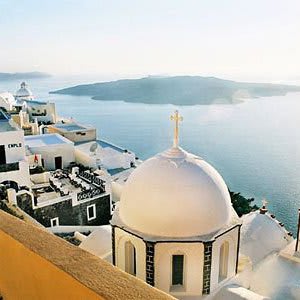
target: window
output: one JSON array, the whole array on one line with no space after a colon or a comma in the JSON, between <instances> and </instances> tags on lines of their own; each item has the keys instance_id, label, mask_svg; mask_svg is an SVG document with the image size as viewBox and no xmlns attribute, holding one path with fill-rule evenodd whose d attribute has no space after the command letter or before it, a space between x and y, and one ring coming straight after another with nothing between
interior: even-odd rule
<instances>
[{"instance_id":1,"label":"window","mask_svg":"<svg viewBox=\"0 0 300 300\"><path fill-rule=\"evenodd\" d=\"M88 221L92 220L96 218L96 204L92 204L94 205L87 206L87 217Z\"/></svg>"},{"instance_id":2,"label":"window","mask_svg":"<svg viewBox=\"0 0 300 300\"><path fill-rule=\"evenodd\" d=\"M184 259L184 255L173 255L172 258L172 285L183 285L183 277Z\"/></svg>"},{"instance_id":3,"label":"window","mask_svg":"<svg viewBox=\"0 0 300 300\"><path fill-rule=\"evenodd\" d=\"M5 164L6 164L6 156L5 147L4 145L0 145L0 165Z\"/></svg>"},{"instance_id":4,"label":"window","mask_svg":"<svg viewBox=\"0 0 300 300\"><path fill-rule=\"evenodd\" d=\"M229 244L226 240L221 246L220 248L219 259L219 279L218 281L220 282L227 278L228 272L228 262L229 248Z\"/></svg>"},{"instance_id":5,"label":"window","mask_svg":"<svg viewBox=\"0 0 300 300\"><path fill-rule=\"evenodd\" d=\"M59 218L58 217L50 219L51 228L52 227L59 226Z\"/></svg>"},{"instance_id":6,"label":"window","mask_svg":"<svg viewBox=\"0 0 300 300\"><path fill-rule=\"evenodd\" d=\"M125 243L125 271L130 274L135 276L136 274L136 250L133 244L129 241Z\"/></svg>"}]
</instances>

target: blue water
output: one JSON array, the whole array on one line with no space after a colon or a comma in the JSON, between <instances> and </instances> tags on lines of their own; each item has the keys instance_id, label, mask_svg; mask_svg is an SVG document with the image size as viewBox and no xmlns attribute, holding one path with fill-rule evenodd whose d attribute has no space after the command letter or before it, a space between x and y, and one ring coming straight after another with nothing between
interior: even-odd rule
<instances>
[{"instance_id":1,"label":"blue water","mask_svg":"<svg viewBox=\"0 0 300 300\"><path fill-rule=\"evenodd\" d=\"M178 108L184 119L180 128L180 143L183 148L202 157L212 164L220 172L230 189L237 191L248 197L254 197L259 206L263 197L269 200L268 209L274 213L279 220L284 222L288 230L296 232L297 212L300 205L300 93L291 93L285 96L251 99L244 103L233 105L185 106ZM50 100L56 103L58 113L63 116L71 116L79 121L96 127L100 138L134 151L138 157L145 159L171 146L172 142L172 125L170 121L170 115L177 107L170 105L152 105L117 102L94 101L87 97L81 97L61 95L49 95L48 91L82 83L91 83L97 81L93 78L51 78L39 80L29 80L30 88L39 99ZM6 90L15 91L20 82L0 82L0 91Z\"/></svg>"}]
</instances>

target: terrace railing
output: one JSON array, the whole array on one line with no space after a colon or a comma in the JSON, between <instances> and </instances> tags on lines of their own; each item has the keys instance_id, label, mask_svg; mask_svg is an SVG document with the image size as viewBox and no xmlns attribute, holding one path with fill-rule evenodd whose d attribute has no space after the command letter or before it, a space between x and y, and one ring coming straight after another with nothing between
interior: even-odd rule
<instances>
[{"instance_id":1,"label":"terrace railing","mask_svg":"<svg viewBox=\"0 0 300 300\"><path fill-rule=\"evenodd\" d=\"M91 173L89 173L85 171L79 173L79 177L83 179L84 180L88 181L88 182L93 184L99 188L105 191L104 181L98 177Z\"/></svg>"},{"instance_id":2,"label":"terrace railing","mask_svg":"<svg viewBox=\"0 0 300 300\"><path fill-rule=\"evenodd\" d=\"M95 175L94 175L91 173L89 173L85 171L79 173L79 177L86 180L91 183L92 182L93 182Z\"/></svg>"},{"instance_id":3,"label":"terrace railing","mask_svg":"<svg viewBox=\"0 0 300 300\"><path fill-rule=\"evenodd\" d=\"M90 199L102 194L102 191L99 189L93 189L91 190L83 191L77 194L77 198L79 202L80 201L87 199Z\"/></svg>"}]
</instances>

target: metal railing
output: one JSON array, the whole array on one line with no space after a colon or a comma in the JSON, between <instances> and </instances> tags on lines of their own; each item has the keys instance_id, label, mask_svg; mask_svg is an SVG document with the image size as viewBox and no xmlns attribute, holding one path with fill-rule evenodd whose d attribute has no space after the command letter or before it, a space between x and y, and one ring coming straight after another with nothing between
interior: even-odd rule
<instances>
[{"instance_id":1,"label":"metal railing","mask_svg":"<svg viewBox=\"0 0 300 300\"><path fill-rule=\"evenodd\" d=\"M87 199L90 199L102 194L103 192L102 190L98 189L94 189L87 191L83 191L77 194L77 198L79 202L80 201Z\"/></svg>"}]
</instances>

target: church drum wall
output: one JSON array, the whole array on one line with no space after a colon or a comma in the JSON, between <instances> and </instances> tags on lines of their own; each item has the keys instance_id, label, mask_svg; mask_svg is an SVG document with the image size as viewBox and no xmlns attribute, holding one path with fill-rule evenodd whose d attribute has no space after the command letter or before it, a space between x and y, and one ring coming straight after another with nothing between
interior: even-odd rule
<instances>
[{"instance_id":1,"label":"church drum wall","mask_svg":"<svg viewBox=\"0 0 300 300\"><path fill-rule=\"evenodd\" d=\"M230 278L234 276L236 271L236 266L238 246L239 226L236 226L231 230L224 234L216 238L217 239L213 242L212 251L212 256L211 275L211 279L210 290L211 292L223 282L218 283L219 273L219 260L220 248L225 241L229 242L228 265L228 271L227 278ZM225 278L224 282L227 280Z\"/></svg>"},{"instance_id":2,"label":"church drum wall","mask_svg":"<svg viewBox=\"0 0 300 300\"><path fill-rule=\"evenodd\" d=\"M155 287L173 295L173 296L188 295L202 295L203 275L203 268L204 248L202 243L179 243L172 242L166 243L161 242L155 244ZM172 256L177 254L184 254L184 284L182 288L172 288Z\"/></svg>"},{"instance_id":3,"label":"church drum wall","mask_svg":"<svg viewBox=\"0 0 300 300\"><path fill-rule=\"evenodd\" d=\"M144 241L140 238L121 229L115 226L115 265L121 269L125 271L125 244L128 240L133 244L136 250L136 277L140 278L141 280L146 281L146 245Z\"/></svg>"}]
</instances>

